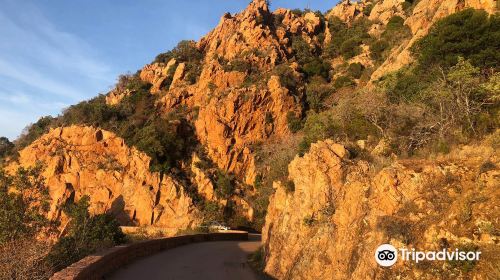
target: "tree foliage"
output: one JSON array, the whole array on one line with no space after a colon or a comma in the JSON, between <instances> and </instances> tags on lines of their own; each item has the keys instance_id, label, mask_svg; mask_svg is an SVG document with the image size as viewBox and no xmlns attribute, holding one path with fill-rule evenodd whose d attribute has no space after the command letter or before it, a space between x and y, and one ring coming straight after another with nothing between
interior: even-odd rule
<instances>
[{"instance_id":1,"label":"tree foliage","mask_svg":"<svg viewBox=\"0 0 500 280\"><path fill-rule=\"evenodd\" d=\"M42 169L42 165L39 164L30 168L19 168L14 175L10 175L0 168L0 244L17 239L34 237L38 233L50 224L45 217L48 211L48 190L44 183L44 179L41 174Z\"/></svg>"},{"instance_id":2,"label":"tree foliage","mask_svg":"<svg viewBox=\"0 0 500 280\"><path fill-rule=\"evenodd\" d=\"M108 248L125 242L125 236L121 230L117 221L109 214L91 215L88 210L90 197L84 196L76 203L70 203L64 207L65 212L70 219L69 229L67 235L59 239L57 243L52 247L47 259L55 270L59 270L77 261L86 256L104 248Z\"/></svg>"},{"instance_id":3,"label":"tree foliage","mask_svg":"<svg viewBox=\"0 0 500 280\"><path fill-rule=\"evenodd\" d=\"M369 42L371 38L368 32L371 25L370 21L363 17L355 20L350 27L340 19L336 17L329 17L329 25L330 33L334 35L325 49L325 55L328 57L335 57L342 55L345 59L349 59L357 55L361 52L361 44Z\"/></svg>"},{"instance_id":4,"label":"tree foliage","mask_svg":"<svg viewBox=\"0 0 500 280\"><path fill-rule=\"evenodd\" d=\"M4 137L0 137L0 159L1 159L5 157L11 153L14 148L14 144L11 142L10 142L8 138Z\"/></svg>"},{"instance_id":5,"label":"tree foliage","mask_svg":"<svg viewBox=\"0 0 500 280\"><path fill-rule=\"evenodd\" d=\"M43 133L47 132L50 127L77 125L86 125L98 127L111 131L124 138L128 146L134 146L151 157L151 170L165 172L178 165L180 161L188 157L197 144L193 128L185 119L185 115L182 108L166 116L161 116L156 105L157 96L149 93L150 85L141 81L137 75L121 78L118 86L131 90L131 94L124 98L119 104L112 106L106 105L105 96L101 95L93 99L71 106L56 118L44 117L27 129L28 133L21 137L18 143L19 148L29 144Z\"/></svg>"},{"instance_id":6,"label":"tree foliage","mask_svg":"<svg viewBox=\"0 0 500 280\"><path fill-rule=\"evenodd\" d=\"M333 93L333 88L328 84L326 80L319 76L315 76L306 86L306 95L307 101L309 108L317 112L318 112L325 108L324 100Z\"/></svg>"},{"instance_id":7,"label":"tree foliage","mask_svg":"<svg viewBox=\"0 0 500 280\"><path fill-rule=\"evenodd\" d=\"M318 51L313 49L301 36L295 36L292 40L292 49L294 50L295 58L299 64L301 71L305 74L306 78L310 78L314 76L321 76L326 79L330 78L329 77L329 72L331 68L330 64L322 59L319 55Z\"/></svg>"},{"instance_id":8,"label":"tree foliage","mask_svg":"<svg viewBox=\"0 0 500 280\"><path fill-rule=\"evenodd\" d=\"M419 63L422 68L427 68L433 66L441 66L447 68L454 66L458 61L458 57L462 57L470 60L473 65L482 68L490 67L495 68L499 66L500 56L500 16L496 15L489 16L484 10L465 9L466 10L453 14L438 21L431 29L428 35L418 41L414 48L414 52L418 58Z\"/></svg>"}]
</instances>

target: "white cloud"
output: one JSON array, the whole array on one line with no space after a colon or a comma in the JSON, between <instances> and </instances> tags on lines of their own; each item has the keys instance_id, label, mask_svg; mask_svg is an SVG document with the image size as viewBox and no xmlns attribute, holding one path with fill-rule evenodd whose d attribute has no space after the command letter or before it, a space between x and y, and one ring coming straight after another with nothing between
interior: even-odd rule
<instances>
[{"instance_id":1,"label":"white cloud","mask_svg":"<svg viewBox=\"0 0 500 280\"><path fill-rule=\"evenodd\" d=\"M73 104L79 101L96 95L100 90L106 90L115 79L112 69L107 65L94 48L78 36L63 31L47 19L35 6L19 1L4 0L0 12L0 136L16 137L28 123L34 121L43 115L53 114L58 112L69 104Z\"/></svg>"}]
</instances>

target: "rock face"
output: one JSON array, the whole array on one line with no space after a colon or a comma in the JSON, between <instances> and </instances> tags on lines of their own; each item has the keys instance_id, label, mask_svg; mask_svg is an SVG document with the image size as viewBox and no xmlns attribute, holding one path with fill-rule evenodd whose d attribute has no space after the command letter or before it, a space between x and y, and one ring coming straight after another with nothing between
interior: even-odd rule
<instances>
[{"instance_id":1,"label":"rock face","mask_svg":"<svg viewBox=\"0 0 500 280\"><path fill-rule=\"evenodd\" d=\"M177 67L177 63L175 59L171 59L167 64L159 63L155 63L147 65L141 70L140 75L141 80L150 83L152 86L150 90L152 94L159 92L164 85L165 81L169 78L173 78L173 74Z\"/></svg>"},{"instance_id":2,"label":"rock face","mask_svg":"<svg viewBox=\"0 0 500 280\"><path fill-rule=\"evenodd\" d=\"M234 174L241 180L252 185L255 178L255 168L251 145L273 136L284 137L289 134L286 122L286 116L289 111L300 115L303 108L298 96L282 86L278 77L263 77L249 85L243 86L244 81L251 73L243 69L231 70L224 62L231 63L236 60L252 66L254 72L267 73L278 63L286 61L289 54L289 43L292 35L303 35L313 44L316 40L315 35L321 27L320 18L310 12L301 17L282 9L271 14L266 1L253 1L244 12L234 15L227 14L222 17L218 26L198 42L197 47L205 54L201 74L197 82L193 85L182 84L181 64L177 69L169 93L160 100L166 113L179 106L186 106L199 110L195 123L196 131L201 143L207 147L209 155L219 168ZM276 17L282 18L283 23L276 31L268 24Z\"/></svg>"},{"instance_id":3,"label":"rock face","mask_svg":"<svg viewBox=\"0 0 500 280\"><path fill-rule=\"evenodd\" d=\"M357 18L363 16L363 12L366 8L366 1L355 2L353 3L349 0L343 0L330 10L326 17L333 17L331 16L337 17L345 22L351 22Z\"/></svg>"},{"instance_id":4,"label":"rock face","mask_svg":"<svg viewBox=\"0 0 500 280\"><path fill-rule=\"evenodd\" d=\"M272 77L265 89L252 88L248 89L239 89L231 92L225 97L214 97L204 108L200 110L198 119L195 124L198 135L202 143L206 144L209 149L209 155L220 167L236 174L240 174L248 184L253 184L255 177L255 167L252 152L249 148L250 144L267 139L273 134L286 135L288 131L286 120L286 113L290 111L300 111L289 91L281 86L277 77Z\"/></svg>"},{"instance_id":5,"label":"rock face","mask_svg":"<svg viewBox=\"0 0 500 280\"><path fill-rule=\"evenodd\" d=\"M197 111L196 132L201 143L207 147L210 158L219 168L236 175L238 179L248 184L253 184L256 175L252 145L273 137L282 138L290 135L286 123L286 116L290 111L299 117L304 110L303 89L300 87L292 92L281 84L279 78L273 75L272 71L278 64L285 63L293 56L291 41L294 36L300 36L314 48L320 48L335 35L327 32L321 37L322 31L328 31L326 24L316 13L308 12L301 15L282 8L271 13L266 0L253 0L244 11L236 15L224 14L216 28L198 41L195 46L204 56L201 67L201 73L195 84L185 81L187 65L173 59L167 63L154 63L143 68L140 73L140 79L152 85L151 94L162 92L159 103L166 114L178 108L185 107ZM432 23L443 17L466 7L483 8L490 12L495 10L495 5L492 0L461 2L457 0L422 0L414 8L409 16L403 7L404 0L363 1L352 2L348 0L340 3L329 12L326 17L336 16L349 23L360 17L368 17L374 24L379 34L392 16L402 16L412 31L413 38L396 47L388 59L373 74L371 79L376 80L389 72L396 70L413 61L408 48L419 38L427 33ZM373 66L368 46L363 45L361 54L351 59L349 63L360 63L367 67ZM115 104L131 93L112 91L107 97L108 104ZM245 67L234 68L235 64Z\"/></svg>"},{"instance_id":6,"label":"rock face","mask_svg":"<svg viewBox=\"0 0 500 280\"><path fill-rule=\"evenodd\" d=\"M282 182L275 182L276 193L271 198L263 234L264 246L266 254L266 272L277 279L393 279L400 277L407 279L433 279L461 274L443 263L426 268L399 262L389 270L378 267L373 256L376 248L383 243L392 243L396 248L406 246L423 250L439 250L443 244L455 249L464 243L477 245L483 253L485 263L495 263L495 252L499 251L498 234L490 228L499 228L497 216L500 197L499 169L484 169L484 161L499 166L499 154L492 146L466 147L451 156L433 161L400 161L378 172L373 171L369 164L363 161L353 162L344 147L327 140L312 145L310 152L302 158L297 157L289 166L289 178L294 182L295 190L287 193ZM486 279L495 273L492 267L478 265L469 277L476 279Z\"/></svg>"},{"instance_id":7,"label":"rock face","mask_svg":"<svg viewBox=\"0 0 500 280\"><path fill-rule=\"evenodd\" d=\"M176 229L184 229L192 227L199 223L197 210L193 206L191 198L186 195L182 186L174 179L165 175L161 177L159 173L150 173L149 168L150 157L134 149L127 147L123 140L112 133L91 127L72 126L54 129L20 152L19 162L25 167L34 165L38 162L44 163L45 168L43 175L49 188L51 203L50 218L56 220L64 219L61 207L69 201L78 201L81 197L86 195L90 197L90 212L95 213L112 213L122 225L133 225L140 226L151 225ZM11 171L17 168L17 163L10 166Z\"/></svg>"},{"instance_id":8,"label":"rock face","mask_svg":"<svg viewBox=\"0 0 500 280\"><path fill-rule=\"evenodd\" d=\"M302 118L306 110L305 77L296 70L300 67L295 61L292 40L299 36L314 50L320 50L337 34L330 34L327 21L313 12L298 13L282 8L271 13L266 0L253 0L243 12L233 15L228 13L223 16L216 28L198 41L194 46L204 55L194 78L191 63L172 60L167 63L155 63L145 66L139 73L141 80L151 84L151 93L158 96L156 104L163 114L167 115L179 109L188 111L193 117L189 119L193 123L198 140L206 148L208 156L218 169L235 176L240 185L253 185L257 177L255 147L271 139L278 142L291 136L287 123L288 113ZM370 32L374 37L381 35L389 19L394 16L401 16L411 30L412 36L394 48L388 58L380 67L371 59L369 45L361 45L361 53L347 61L339 56L330 61L334 69L342 69L346 63L360 63L374 73L370 76L373 81L412 62L412 58L409 50L413 43L426 34L434 22L448 15L467 7L482 8L491 13L496 12L496 2L492 0L422 0L409 9L407 0L353 1L346 0L334 7L325 17L336 16L350 25L354 20L365 17L373 23ZM191 181L205 200L223 202L215 196L214 185L206 173L192 165L191 170L193 177ZM297 85L293 88L281 80L277 67L286 67L295 75ZM107 97L107 104L117 104L124 97L134 93L114 90ZM252 210L246 201L235 198L234 203L248 210L248 216L252 216ZM336 72L334 78L342 76L343 72ZM280 269L274 275L281 275Z\"/></svg>"},{"instance_id":9,"label":"rock face","mask_svg":"<svg viewBox=\"0 0 500 280\"><path fill-rule=\"evenodd\" d=\"M106 104L109 105L115 105L120 103L122 99L128 96L133 93L129 90L127 90L121 91L117 89L114 89L106 95Z\"/></svg>"}]
</instances>

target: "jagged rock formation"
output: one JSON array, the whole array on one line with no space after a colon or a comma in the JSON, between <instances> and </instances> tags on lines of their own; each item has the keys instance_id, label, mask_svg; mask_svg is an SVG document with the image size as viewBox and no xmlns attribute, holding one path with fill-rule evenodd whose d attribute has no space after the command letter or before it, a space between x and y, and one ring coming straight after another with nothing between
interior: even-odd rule
<instances>
[{"instance_id":1,"label":"jagged rock formation","mask_svg":"<svg viewBox=\"0 0 500 280\"><path fill-rule=\"evenodd\" d=\"M139 226L152 225L161 227L172 228L174 233L179 229L184 229L192 227L199 223L198 213L184 189L174 178L149 171L150 158L136 149L128 147L123 140L112 133L91 127L72 126L54 129L20 152L19 162L21 166L27 167L32 166L40 162L45 166L43 175L49 188L51 209L49 218L53 220L63 220L63 225L65 218L61 208L65 203L78 200L85 195L90 197L90 213L112 213L122 225L135 225ZM16 170L19 165L15 163L8 168L12 171Z\"/></svg>"},{"instance_id":2,"label":"jagged rock formation","mask_svg":"<svg viewBox=\"0 0 500 280\"><path fill-rule=\"evenodd\" d=\"M253 0L243 12L233 15L228 13L222 16L216 28L196 43L196 48L202 55L200 76L193 82L188 76L189 64L172 59L165 63L155 63L145 66L139 73L140 78L151 85L151 93L158 95L158 103L163 113L167 114L179 108L186 108L196 113L192 120L199 140L207 149L208 155L218 168L236 176L239 182L252 186L258 174L256 169L254 145L268 140L289 137L290 133L287 123L287 114L292 113L300 118L305 110L304 85L300 82L298 88L291 90L282 84L279 77L273 72L278 64L288 64L299 82L302 78L297 70L299 66L293 61L292 39L296 36L301 37L314 48L321 49L337 35L329 33L328 22L311 11L300 14L281 8L271 13L266 0ZM411 37L394 47L387 60L379 66L371 59L369 46L361 45L362 53L346 61L339 56L330 62L334 68L342 68L345 63L359 63L374 71L369 80L373 81L412 62L412 58L409 49L414 42L426 34L434 22L452 13L468 7L481 8L491 13L496 11L495 0L479 0L420 0L409 9L403 0L364 1L354 2L348 0L340 3L327 14L326 18L335 16L350 24L355 20L363 17L369 19L372 25L370 32L374 37L380 36L390 18L400 15L411 30ZM213 188L199 172L195 172L194 183L203 197L208 200L217 200L213 194ZM107 95L107 103L111 105L119 103L121 99L133 93L128 90L115 89ZM342 76L341 72L334 77Z\"/></svg>"},{"instance_id":3,"label":"jagged rock formation","mask_svg":"<svg viewBox=\"0 0 500 280\"><path fill-rule=\"evenodd\" d=\"M500 170L483 168L485 162L498 166L500 153L490 144L465 147L453 154L433 161L421 160L398 161L378 172L374 171L369 164L363 161L353 162L344 147L329 140L312 145L310 152L301 158L297 157L289 166L289 178L294 182L295 190L287 192L282 182L275 182L276 191L271 199L263 235L267 257L266 272L279 279L393 279L397 277L408 279L431 279L451 277L460 273L438 263L433 269L398 264L390 270L379 268L372 255L380 244L390 243L396 246L408 246L422 250L439 250L443 242L454 248L463 243L473 242L479 245L484 257L473 273L479 279L487 279L495 274L494 266L499 262L495 255L499 248L497 234L490 228L499 228L497 217L500 194ZM494 264L490 268L487 263Z\"/></svg>"},{"instance_id":4,"label":"jagged rock formation","mask_svg":"<svg viewBox=\"0 0 500 280\"><path fill-rule=\"evenodd\" d=\"M216 28L197 43L197 47L204 55L201 74L197 82L191 85L183 80L183 65L176 66L175 61L164 64L154 64L145 66L139 74L142 80L152 84L152 94L161 90L168 92L159 100L166 112L183 105L199 110L198 117L195 123L197 134L201 142L208 148L209 156L220 168L235 174L247 184L253 184L255 177L254 159L250 146L254 143L268 139L272 135L283 137L289 133L286 123L286 114L291 111L300 116L303 109L301 98L281 85L277 77L271 77L267 84L259 85L257 80L254 86L242 86L249 73L241 70L237 71L228 69L225 65L237 60L254 67L254 72L266 73L272 70L276 64L286 61L291 52L290 45L290 38L297 35L305 37L311 44L321 45L316 35L323 26L319 17L313 13L307 13L301 17L288 10L280 9L271 14L266 1L259 0L251 3L245 11L235 15L225 14ZM170 88L163 88L162 83L172 75L170 69L176 68ZM281 19L281 24L275 30L270 23L276 19ZM109 98L113 103L120 99L112 92ZM273 120L272 124L266 121L266 117Z\"/></svg>"},{"instance_id":5,"label":"jagged rock formation","mask_svg":"<svg viewBox=\"0 0 500 280\"><path fill-rule=\"evenodd\" d=\"M292 36L301 36L313 46L320 47L330 40L332 36L320 18L312 12L298 15L286 9L281 9L271 12L265 0L251 1L247 9L234 16L228 13L222 17L217 27L198 42L196 46L203 54L201 75L195 84L186 81L186 65L173 59L167 63L155 63L144 67L140 73L141 80L152 84L151 93L164 92L159 100L165 113L182 105L199 111L195 125L197 134L202 144L208 148L209 156L222 169L235 174L247 184L252 184L255 178L254 156L250 147L254 143L267 140L270 136L286 137L288 130L285 122L286 114L291 111L300 116L303 109L301 90L292 93L278 82L278 78L270 78L268 85L259 85L258 81L253 81L251 86L245 82L250 74L247 70L232 70L230 66L236 62L241 62L255 68L253 72L268 73L278 64L286 62L292 54L291 43ZM412 33L412 37L395 48L387 60L375 70L371 77L373 81L413 61L409 49L413 43L427 33L431 25L437 20L457 11L468 7L481 8L491 12L496 10L494 1L423 0L418 2L409 15L404 11L404 0L384 0L380 1L341 2L328 13L326 17L336 16L349 23L360 17L366 17L374 23L372 29L374 34L380 33L391 17L396 15L404 18ZM369 54L368 46L363 45L363 53L348 62L353 63L359 62L366 67L374 66ZM130 93L112 91L108 96L108 104L115 104ZM271 117L275 120L272 125L266 124L266 116ZM316 35L325 30L324 40ZM339 65L343 62L333 61L333 65ZM170 81L167 88L164 81Z\"/></svg>"}]
</instances>

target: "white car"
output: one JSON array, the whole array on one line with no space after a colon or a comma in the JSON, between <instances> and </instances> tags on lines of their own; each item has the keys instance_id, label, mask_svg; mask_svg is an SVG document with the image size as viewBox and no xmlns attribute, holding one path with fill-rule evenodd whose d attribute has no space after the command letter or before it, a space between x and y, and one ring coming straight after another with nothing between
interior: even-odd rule
<instances>
[{"instance_id":1,"label":"white car","mask_svg":"<svg viewBox=\"0 0 500 280\"><path fill-rule=\"evenodd\" d=\"M210 229L208 230L219 231L225 231L230 230L230 227L227 226L217 222L213 222L215 223L211 223L208 228Z\"/></svg>"}]
</instances>

